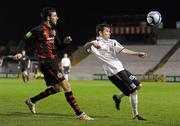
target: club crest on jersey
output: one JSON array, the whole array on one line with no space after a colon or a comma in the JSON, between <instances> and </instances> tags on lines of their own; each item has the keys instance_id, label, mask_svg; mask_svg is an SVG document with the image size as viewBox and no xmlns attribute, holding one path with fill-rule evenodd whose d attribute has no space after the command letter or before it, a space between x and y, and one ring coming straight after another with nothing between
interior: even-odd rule
<instances>
[{"instance_id":1,"label":"club crest on jersey","mask_svg":"<svg viewBox=\"0 0 180 126\"><path fill-rule=\"evenodd\" d=\"M63 76L64 75L60 72L58 72L57 75L58 78L62 78Z\"/></svg>"},{"instance_id":2,"label":"club crest on jersey","mask_svg":"<svg viewBox=\"0 0 180 126\"><path fill-rule=\"evenodd\" d=\"M47 34L46 32L42 32L42 33L45 37Z\"/></svg>"}]
</instances>

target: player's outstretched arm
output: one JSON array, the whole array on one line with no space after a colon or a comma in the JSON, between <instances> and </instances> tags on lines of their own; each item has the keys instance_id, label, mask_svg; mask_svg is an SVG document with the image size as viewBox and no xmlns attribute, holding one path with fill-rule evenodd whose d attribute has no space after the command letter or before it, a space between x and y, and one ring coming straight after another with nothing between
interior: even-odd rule
<instances>
[{"instance_id":1,"label":"player's outstretched arm","mask_svg":"<svg viewBox=\"0 0 180 126\"><path fill-rule=\"evenodd\" d=\"M131 55L135 55L140 57L143 58L147 56L147 53L143 52L139 52L130 50L125 48L125 49L122 50L122 53Z\"/></svg>"},{"instance_id":2,"label":"player's outstretched arm","mask_svg":"<svg viewBox=\"0 0 180 126\"><path fill-rule=\"evenodd\" d=\"M22 58L22 54L20 53L16 53L18 54L15 54L13 58L16 60L18 60Z\"/></svg>"}]
</instances>

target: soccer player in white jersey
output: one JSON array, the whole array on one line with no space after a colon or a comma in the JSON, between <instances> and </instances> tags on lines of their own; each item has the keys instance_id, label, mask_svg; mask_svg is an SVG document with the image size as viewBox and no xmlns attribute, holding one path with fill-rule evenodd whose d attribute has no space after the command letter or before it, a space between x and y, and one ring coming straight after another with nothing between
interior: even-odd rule
<instances>
[{"instance_id":1,"label":"soccer player in white jersey","mask_svg":"<svg viewBox=\"0 0 180 126\"><path fill-rule=\"evenodd\" d=\"M68 55L69 54L65 53L63 58L61 60L61 68L64 74L65 79L68 80L69 80L69 77L68 76L70 72L71 66L71 62L69 58L68 59Z\"/></svg>"},{"instance_id":2,"label":"soccer player in white jersey","mask_svg":"<svg viewBox=\"0 0 180 126\"><path fill-rule=\"evenodd\" d=\"M86 48L92 53L103 63L103 67L105 72L109 79L115 86L121 90L120 94L116 95L113 95L113 99L115 103L116 108L119 110L122 97L127 96L129 96L132 110L133 118L133 119L142 120L147 120L138 114L138 96L137 91L140 87L141 86L140 82L136 79L136 77L124 68L121 62L117 57L117 55L121 53L126 54L138 56L138 57L143 58L147 55L145 52L138 52L127 49L123 47L120 43L115 40L110 38L111 34L109 25L105 24L98 24L96 28L97 36L96 40L94 40L86 44L85 45Z\"/></svg>"}]
</instances>

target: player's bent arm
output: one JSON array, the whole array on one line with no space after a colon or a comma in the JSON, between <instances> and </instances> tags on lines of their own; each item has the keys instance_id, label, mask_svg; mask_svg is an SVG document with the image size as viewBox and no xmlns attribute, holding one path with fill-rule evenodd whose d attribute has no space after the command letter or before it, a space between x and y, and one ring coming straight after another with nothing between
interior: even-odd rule
<instances>
[{"instance_id":1,"label":"player's bent arm","mask_svg":"<svg viewBox=\"0 0 180 126\"><path fill-rule=\"evenodd\" d=\"M28 60L28 67L26 68L30 69L30 66L31 62L32 61Z\"/></svg>"},{"instance_id":2,"label":"player's bent arm","mask_svg":"<svg viewBox=\"0 0 180 126\"><path fill-rule=\"evenodd\" d=\"M133 55L138 56L143 58L147 56L147 53L143 52L140 52L134 51L124 48L121 52L125 54Z\"/></svg>"},{"instance_id":3,"label":"player's bent arm","mask_svg":"<svg viewBox=\"0 0 180 126\"><path fill-rule=\"evenodd\" d=\"M17 53L23 52L21 51L24 49L26 45L26 41L32 39L33 37L33 32L35 31L30 31L28 32L24 35L24 36L22 40L20 40L17 50Z\"/></svg>"},{"instance_id":4,"label":"player's bent arm","mask_svg":"<svg viewBox=\"0 0 180 126\"><path fill-rule=\"evenodd\" d=\"M22 54L21 53L23 49L24 49L26 44L26 40L31 39L33 35L32 31L28 31L30 32L27 32L21 41L20 41L16 51L17 52L14 56L14 59L17 60L21 59L22 58Z\"/></svg>"}]
</instances>

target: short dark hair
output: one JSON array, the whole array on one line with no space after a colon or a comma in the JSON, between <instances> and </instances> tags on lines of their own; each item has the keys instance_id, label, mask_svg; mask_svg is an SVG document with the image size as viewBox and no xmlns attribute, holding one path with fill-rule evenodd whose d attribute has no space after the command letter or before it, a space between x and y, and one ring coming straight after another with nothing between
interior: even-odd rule
<instances>
[{"instance_id":1,"label":"short dark hair","mask_svg":"<svg viewBox=\"0 0 180 126\"><path fill-rule=\"evenodd\" d=\"M52 16L51 15L52 12L56 12L56 9L52 7L44 7L41 11L40 15L43 21L46 21L48 16Z\"/></svg>"},{"instance_id":2,"label":"short dark hair","mask_svg":"<svg viewBox=\"0 0 180 126\"><path fill-rule=\"evenodd\" d=\"M103 24L98 24L96 27L96 33L98 37L99 35L100 30L101 32L104 31L105 26L106 27L110 28L110 25L105 23L101 23Z\"/></svg>"}]
</instances>

